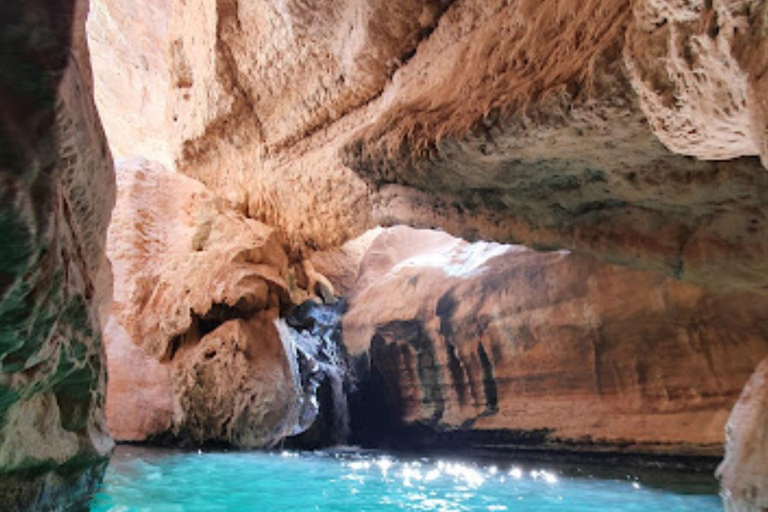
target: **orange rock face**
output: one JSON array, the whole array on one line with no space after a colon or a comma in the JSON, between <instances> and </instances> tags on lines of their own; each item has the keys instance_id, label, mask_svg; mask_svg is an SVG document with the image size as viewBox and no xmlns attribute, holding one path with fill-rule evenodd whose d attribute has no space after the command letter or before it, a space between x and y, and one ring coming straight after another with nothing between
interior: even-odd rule
<instances>
[{"instance_id":1,"label":"orange rock face","mask_svg":"<svg viewBox=\"0 0 768 512\"><path fill-rule=\"evenodd\" d=\"M293 407L297 399L288 362L273 320L292 303L291 294L301 297L303 293L285 280L294 279L285 254L273 230L232 210L199 183L144 160L130 160L118 167L118 199L109 232L108 249L115 277L115 298L106 337L110 377L106 415L112 434L119 440L161 440L172 436L185 443L226 442L242 447L269 446L289 433L295 421Z\"/></svg>"},{"instance_id":2,"label":"orange rock face","mask_svg":"<svg viewBox=\"0 0 768 512\"><path fill-rule=\"evenodd\" d=\"M111 436L120 441L143 441L171 430L173 417L173 388L170 366L162 364L145 353L141 347L135 344L113 314L106 325L104 331L105 344L107 348L109 377L107 387L106 416Z\"/></svg>"},{"instance_id":3,"label":"orange rock face","mask_svg":"<svg viewBox=\"0 0 768 512\"><path fill-rule=\"evenodd\" d=\"M362 355L386 390L386 402L371 407L386 407L398 426L425 426L447 437L465 434L465 443L554 448L709 455L722 453L724 428L729 412L753 369L768 351L765 300L749 294L714 295L655 273L632 271L566 252L539 253L517 246L465 242L440 233L394 227L377 237L364 257L343 325L345 343L353 355Z\"/></svg>"},{"instance_id":4,"label":"orange rock face","mask_svg":"<svg viewBox=\"0 0 768 512\"><path fill-rule=\"evenodd\" d=\"M766 453L768 453L768 436L766 432L768 409L768 360L764 360L749 380L732 412L727 429L726 457L718 469L718 475L722 483L725 504L727 512L755 512L765 510L768 505L768 493L766 487L768 480L768 468L766 464Z\"/></svg>"},{"instance_id":5,"label":"orange rock face","mask_svg":"<svg viewBox=\"0 0 768 512\"><path fill-rule=\"evenodd\" d=\"M720 289L747 288L761 292L768 273L767 175L757 156L765 157L766 132L764 4L728 0L706 3L553 0L429 2L332 1L317 5L300 2L153 2L134 0L136 11L153 17L151 34L113 0L98 0L90 25L101 108L117 146L131 148L197 178L221 196L240 205L247 214L277 228L296 253L337 246L378 224L438 227L462 237L577 250L614 263L664 272L684 280ZM153 111L142 117L162 139L162 148L147 147L140 122L130 134L122 120L141 111L135 104ZM130 79L136 92L130 102L108 101L127 86L113 77L112 61L131 61ZM112 42L113 34L124 34L137 45Z\"/></svg>"},{"instance_id":6,"label":"orange rock face","mask_svg":"<svg viewBox=\"0 0 768 512\"><path fill-rule=\"evenodd\" d=\"M55 13L48 11L49 3L36 1L12 1L3 3L0 24L3 57L0 82L0 370L0 509L19 512L61 509L79 504L98 486L112 445L104 420L105 361L101 341L99 308L109 304L110 280L109 266L104 255L105 235L114 198L114 180L110 153L93 103L90 72L83 28L87 1L59 2Z\"/></svg>"},{"instance_id":7,"label":"orange rock face","mask_svg":"<svg viewBox=\"0 0 768 512\"><path fill-rule=\"evenodd\" d=\"M764 267L767 236L763 222L765 173L757 158L709 162L682 157L661 145L659 139L677 152L683 149L667 143L661 124L653 115L673 117L682 126L684 116L715 130L714 116L703 117L684 100L669 113L648 105L646 92L660 81L642 75L641 56L648 72L676 77L676 60L660 58L666 47L644 47L646 3L613 1L588 4L554 0L542 2L483 2L483 6L455 3L407 65L397 72L376 116L344 145L345 163L375 187L373 218L378 222L441 228L467 238L482 238L546 248L562 247L592 254L609 262L665 272L684 280L719 288L752 288L767 275ZM688 89L697 104L726 111L723 71L690 64L689 73L702 78ZM689 18L702 19L713 16L716 9L697 2ZM754 45L763 44L757 16L742 26L752 34ZM757 101L733 111L736 118L758 110ZM686 150L703 159L723 159L712 152ZM673 11L673 2L648 2L664 12ZM724 52L729 35L725 29L715 44ZM690 33L683 33L675 42L695 46ZM728 156L760 154L755 145ZM711 61L718 60L707 47L699 51ZM677 98L674 86L663 91L667 98ZM715 140L703 131L698 140Z\"/></svg>"}]
</instances>

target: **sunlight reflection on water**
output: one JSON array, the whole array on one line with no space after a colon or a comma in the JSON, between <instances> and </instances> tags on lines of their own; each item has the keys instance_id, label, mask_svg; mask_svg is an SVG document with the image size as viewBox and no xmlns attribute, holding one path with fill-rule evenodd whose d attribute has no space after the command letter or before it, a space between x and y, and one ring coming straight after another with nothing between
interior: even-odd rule
<instances>
[{"instance_id":1,"label":"sunlight reflection on water","mask_svg":"<svg viewBox=\"0 0 768 512\"><path fill-rule=\"evenodd\" d=\"M483 465L471 462L423 459L409 460L373 453L192 453L119 447L111 464L102 489L93 502L92 512L151 512L288 511L367 511L402 510L447 512L486 511L650 512L722 512L722 507L711 477L655 472L653 485L646 485L642 478L622 471L611 477L598 478L590 474L572 475L553 467L531 467L520 464L500 465Z\"/></svg>"}]
</instances>

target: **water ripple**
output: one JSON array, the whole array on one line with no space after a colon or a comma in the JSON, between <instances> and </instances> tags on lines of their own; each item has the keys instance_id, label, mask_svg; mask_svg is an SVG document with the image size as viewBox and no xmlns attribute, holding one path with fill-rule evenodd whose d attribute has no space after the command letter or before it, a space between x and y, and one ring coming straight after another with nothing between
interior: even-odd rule
<instances>
[{"instance_id":1,"label":"water ripple","mask_svg":"<svg viewBox=\"0 0 768 512\"><path fill-rule=\"evenodd\" d=\"M120 447L109 467L103 487L93 501L92 512L144 512L307 511L404 511L465 512L469 511L564 512L722 512L722 506L709 477L702 485L702 478L660 473L652 474L648 485L637 475L620 473L608 478L598 478L590 474L568 474L555 468L529 467L519 464L505 466L443 460L405 460L386 455L353 452L301 454L291 452L275 453L190 453ZM666 480L671 485L657 485Z\"/></svg>"}]
</instances>

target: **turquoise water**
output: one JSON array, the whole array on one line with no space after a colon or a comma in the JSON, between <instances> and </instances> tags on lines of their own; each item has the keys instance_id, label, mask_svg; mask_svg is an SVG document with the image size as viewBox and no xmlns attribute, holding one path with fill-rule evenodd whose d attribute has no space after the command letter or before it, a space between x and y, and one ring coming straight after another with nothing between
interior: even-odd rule
<instances>
[{"instance_id":1,"label":"turquoise water","mask_svg":"<svg viewBox=\"0 0 768 512\"><path fill-rule=\"evenodd\" d=\"M463 511L674 512L723 512L713 477L659 472L638 474L616 469L613 477L597 477L586 468L565 470L522 464L497 465L424 459L402 460L394 456L375 453L198 453L119 447L112 460L103 485L93 502L91 512L121 512L150 511L154 512L293 511L433 511L446 512Z\"/></svg>"}]
</instances>

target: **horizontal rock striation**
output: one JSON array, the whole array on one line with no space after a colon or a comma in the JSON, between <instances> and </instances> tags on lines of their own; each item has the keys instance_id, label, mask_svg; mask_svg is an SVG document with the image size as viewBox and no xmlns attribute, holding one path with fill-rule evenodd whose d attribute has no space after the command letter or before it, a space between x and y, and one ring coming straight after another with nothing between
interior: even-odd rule
<instances>
[{"instance_id":1,"label":"horizontal rock striation","mask_svg":"<svg viewBox=\"0 0 768 512\"><path fill-rule=\"evenodd\" d=\"M444 234L399 227L384 231L373 243L361 263L357 281L350 294L350 308L343 322L344 342L383 394L368 396L365 410L386 409L391 425L372 432L391 442L399 441L386 428L420 442L466 447L525 448L687 455L721 455L723 450L723 431L730 410L751 373L768 350L764 299L748 293L714 294L660 275L607 265L588 257L562 252L539 253L522 247L482 243L470 244Z\"/></svg>"}]
</instances>

